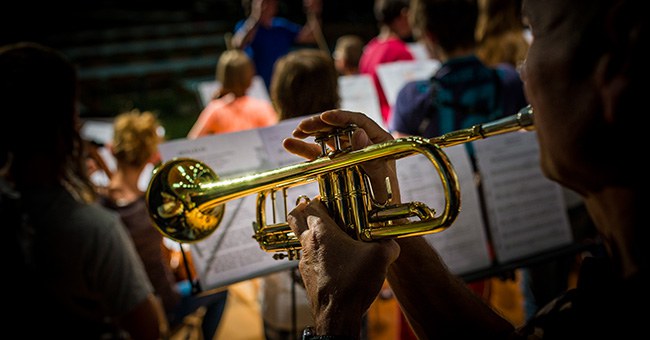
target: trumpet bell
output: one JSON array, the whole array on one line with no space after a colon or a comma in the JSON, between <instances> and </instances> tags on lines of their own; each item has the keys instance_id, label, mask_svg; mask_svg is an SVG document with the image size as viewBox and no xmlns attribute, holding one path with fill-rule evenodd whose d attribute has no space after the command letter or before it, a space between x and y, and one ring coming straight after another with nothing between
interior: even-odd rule
<instances>
[{"instance_id":1,"label":"trumpet bell","mask_svg":"<svg viewBox=\"0 0 650 340\"><path fill-rule=\"evenodd\" d=\"M216 182L219 178L214 171L202 163L193 159L181 158L167 162L155 170L146 193L146 200L150 214L156 228L165 236L179 242L190 243L204 239L216 230L225 212L225 205L219 205L207 209L199 206L197 196L202 195L204 186Z\"/></svg>"}]
</instances>

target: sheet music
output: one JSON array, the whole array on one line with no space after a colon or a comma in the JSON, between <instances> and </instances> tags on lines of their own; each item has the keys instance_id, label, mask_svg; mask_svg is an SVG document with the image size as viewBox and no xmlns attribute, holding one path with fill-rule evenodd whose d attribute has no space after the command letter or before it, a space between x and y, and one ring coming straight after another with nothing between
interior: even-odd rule
<instances>
[{"instance_id":1,"label":"sheet music","mask_svg":"<svg viewBox=\"0 0 650 340\"><path fill-rule=\"evenodd\" d=\"M101 120L85 119L81 127L80 132L82 138L89 141L93 141L100 144L108 144L112 142L113 136L113 124L112 120L105 119Z\"/></svg>"},{"instance_id":2,"label":"sheet music","mask_svg":"<svg viewBox=\"0 0 650 340\"><path fill-rule=\"evenodd\" d=\"M443 149L452 163L459 180L461 191L461 210L455 222L447 229L433 234L425 235L426 240L435 247L451 271L456 274L463 274L482 269L488 268L491 264L488 248L488 241L486 231L481 214L478 191L474 181L474 175L466 149L463 145L459 145ZM399 183L403 202L412 201L420 201L435 209L438 216L443 210L444 204L444 195L439 177L432 163L425 156L417 155L399 159L397 162Z\"/></svg>"},{"instance_id":3,"label":"sheet music","mask_svg":"<svg viewBox=\"0 0 650 340\"><path fill-rule=\"evenodd\" d=\"M535 132L523 132L501 135L474 142L478 164L482 177L486 207L498 262L506 262L571 243L572 235L561 188L558 184L551 181L542 174L539 162L539 151Z\"/></svg>"},{"instance_id":4,"label":"sheet music","mask_svg":"<svg viewBox=\"0 0 650 340\"><path fill-rule=\"evenodd\" d=\"M441 64L438 60L430 59L419 59L408 61L398 61L389 63L381 64L377 67L377 73L383 90L389 104L394 106L398 93L405 84L411 81L429 79L437 71Z\"/></svg>"},{"instance_id":5,"label":"sheet music","mask_svg":"<svg viewBox=\"0 0 650 340\"><path fill-rule=\"evenodd\" d=\"M339 92L341 99L341 103L340 108L345 110L363 112L382 127L387 130L381 114L377 92L370 76L366 74L360 74L358 75L346 75L338 77Z\"/></svg>"},{"instance_id":6,"label":"sheet music","mask_svg":"<svg viewBox=\"0 0 650 340\"><path fill-rule=\"evenodd\" d=\"M116 161L107 145L112 144L113 134L113 123L112 119L97 118L97 119L90 118L83 121L80 131L81 137L85 140L94 142L102 145L103 146L98 146L96 151L110 171L115 171L117 167ZM92 183L99 187L108 187L111 178L103 170L99 169L90 174L89 176ZM145 177L143 180L147 180Z\"/></svg>"},{"instance_id":7,"label":"sheet music","mask_svg":"<svg viewBox=\"0 0 650 340\"><path fill-rule=\"evenodd\" d=\"M254 231L252 223L256 220L256 207L257 195L253 194L226 203L224 217L216 231L206 239L191 244L193 261L204 289L212 289L296 266L298 261L273 260L273 253L262 250L258 242L253 239ZM239 177L244 174L279 168L284 165L302 162L305 160L289 153L282 148L281 143L283 139L289 137L297 124L304 116L284 121L274 126L231 133L211 135L193 139L180 139L164 142L159 147L162 159L166 161L176 157L187 157L203 161L222 179L233 177ZM284 211L293 209L299 192L313 198L318 192L317 183L313 183L293 188L288 193L287 208L278 203L276 222L284 222ZM270 222L273 217L267 217Z\"/></svg>"}]
</instances>

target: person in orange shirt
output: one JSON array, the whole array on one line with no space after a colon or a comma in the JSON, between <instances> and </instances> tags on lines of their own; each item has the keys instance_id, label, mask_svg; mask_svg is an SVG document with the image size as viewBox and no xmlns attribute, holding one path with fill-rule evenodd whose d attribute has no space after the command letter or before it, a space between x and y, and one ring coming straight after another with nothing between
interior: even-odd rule
<instances>
[{"instance_id":1,"label":"person in orange shirt","mask_svg":"<svg viewBox=\"0 0 650 340\"><path fill-rule=\"evenodd\" d=\"M221 87L215 94L213 99L202 111L188 134L189 139L211 134L232 132L267 126L277 123L278 117L270 102L247 95L247 91L251 85L255 74L255 69L249 57L242 50L227 50L222 53L219 59L216 70L216 78L221 83Z\"/></svg>"}]
</instances>

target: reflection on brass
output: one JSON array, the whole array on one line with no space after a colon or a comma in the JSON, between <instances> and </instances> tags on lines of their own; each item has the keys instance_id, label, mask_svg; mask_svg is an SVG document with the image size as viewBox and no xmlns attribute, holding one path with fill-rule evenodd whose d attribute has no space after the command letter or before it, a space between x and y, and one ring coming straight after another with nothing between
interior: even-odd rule
<instances>
[{"instance_id":1,"label":"reflection on brass","mask_svg":"<svg viewBox=\"0 0 650 340\"><path fill-rule=\"evenodd\" d=\"M177 158L165 163L155 171L146 193L147 201L151 217L159 231L168 237L180 242L195 242L206 238L216 230L223 217L226 202L252 194L257 194L257 217L254 223L254 238L264 251L276 253L274 257L294 259L299 257L300 243L285 221L276 223L275 214L272 223L266 222L267 197L272 199L274 208L276 194L280 191L285 200L286 211L286 190L292 187L317 182L319 186L321 200L327 207L331 215L351 237L365 241L421 235L438 232L447 229L455 220L460 210L460 190L456 173L442 148L523 129L534 130L532 107L527 106L514 115L491 122L455 131L430 139L412 136L372 145L360 150L351 151L340 147L351 135L353 127L344 129L316 138L324 153L319 158L285 167L222 180L205 164L197 160L186 158ZM398 159L417 154L425 155L436 170L443 187L445 200L444 210L439 214L422 202L395 203L375 201L372 186L362 166L365 162L382 159ZM389 181L386 186L390 190Z\"/></svg>"}]
</instances>

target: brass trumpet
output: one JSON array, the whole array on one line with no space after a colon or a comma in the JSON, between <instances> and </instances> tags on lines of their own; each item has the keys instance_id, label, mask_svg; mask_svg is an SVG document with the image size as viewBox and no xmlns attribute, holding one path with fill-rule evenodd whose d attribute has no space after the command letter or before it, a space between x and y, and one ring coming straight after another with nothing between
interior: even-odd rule
<instances>
[{"instance_id":1,"label":"brass trumpet","mask_svg":"<svg viewBox=\"0 0 650 340\"><path fill-rule=\"evenodd\" d=\"M282 191L286 206L286 190L292 187L318 181L321 199L334 219L353 237L365 241L421 235L445 230L454 222L460 210L460 192L458 180L452 165L441 148L464 143L522 129L534 130L532 107L527 106L514 115L491 122L455 131L429 139L415 136L400 138L353 151L340 149L342 135L352 136L353 126L316 138L324 153L319 158L285 167L238 177L221 179L205 164L197 160L186 158L174 159L165 163L155 170L146 193L146 199L151 218L158 230L166 236L180 242L194 242L204 239L216 230L223 216L226 202L252 194L257 193L257 218L253 223L254 237L264 251L277 253L273 257L294 259L298 257L301 244L286 222L266 224L266 199L271 196L274 208L276 193ZM379 203L375 201L370 182L361 165L366 162L379 159L398 159L416 154L425 155L435 168L443 185L445 200L444 211L438 215L424 203L416 202L393 204L389 202ZM334 142L334 150L327 151L327 141ZM391 197L390 184L387 180L388 196Z\"/></svg>"}]
</instances>

